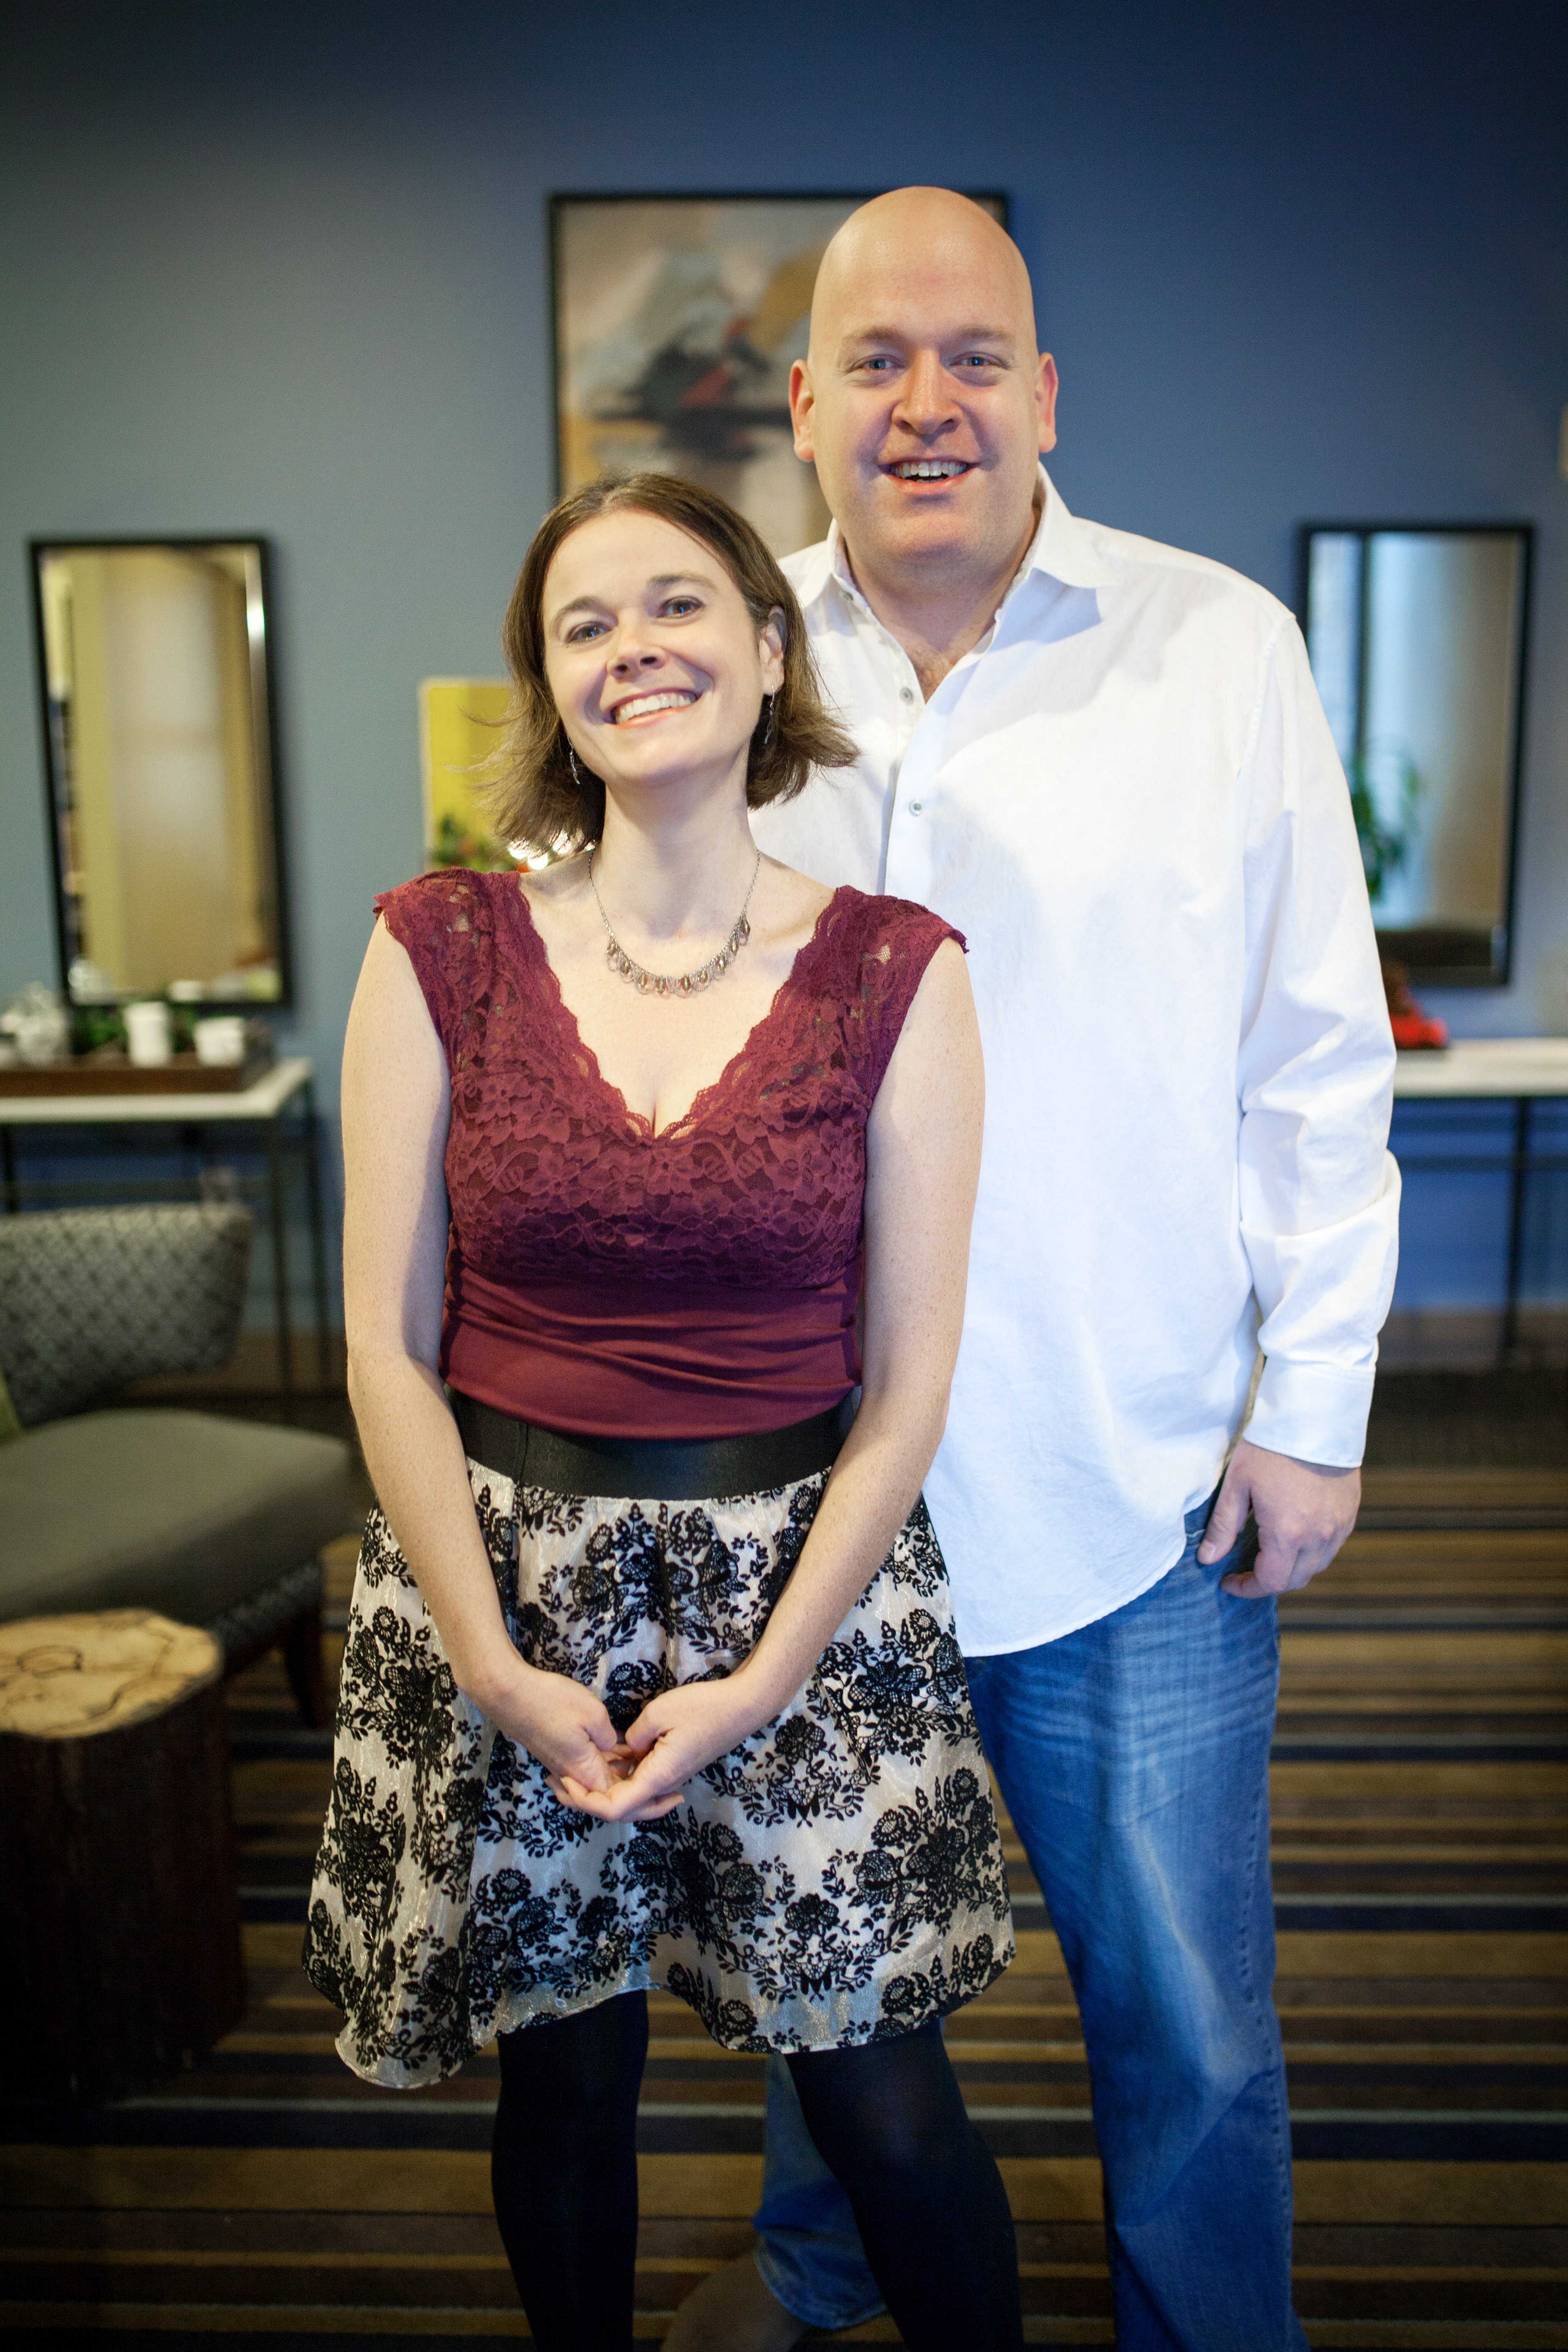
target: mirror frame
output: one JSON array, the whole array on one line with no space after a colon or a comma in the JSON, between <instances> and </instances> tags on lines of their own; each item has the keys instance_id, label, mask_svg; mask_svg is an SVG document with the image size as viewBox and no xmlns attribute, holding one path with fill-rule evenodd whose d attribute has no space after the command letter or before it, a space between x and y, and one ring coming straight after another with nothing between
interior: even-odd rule
<instances>
[{"instance_id":1,"label":"mirror frame","mask_svg":"<svg viewBox=\"0 0 1568 2352\"><path fill-rule=\"evenodd\" d=\"M1310 589L1312 540L1319 534L1351 535L1366 541L1381 533L1410 537L1506 537L1519 541L1521 551L1520 598L1510 768L1505 781L1510 795L1500 919L1492 928L1491 956L1487 963L1457 961L1442 953L1444 940L1453 939L1458 927L1435 924L1422 929L1387 929L1374 927L1380 949L1405 966L1413 983L1427 987L1483 988L1509 986L1512 975L1529 654L1534 525L1511 520L1457 521L1314 520L1299 526L1296 613L1305 643L1310 644ZM1365 673L1364 602L1360 668Z\"/></svg>"},{"instance_id":2,"label":"mirror frame","mask_svg":"<svg viewBox=\"0 0 1568 2352\"><path fill-rule=\"evenodd\" d=\"M216 547L242 547L257 551L260 601L259 628L247 628L252 719L258 770L265 774L271 823L270 843L279 991L267 999L202 997L200 1012L262 1016L295 1009L295 982L288 901L287 837L279 747L278 706L273 646L273 572L271 541L265 534L251 530L197 533L47 534L28 538L27 551L43 746L42 768L52 880L53 909L60 987L68 1010L75 1006L68 982L69 966L77 951L67 901L61 801L62 790L51 708L42 581L42 561L49 555L108 551L153 550L205 551Z\"/></svg>"}]
</instances>

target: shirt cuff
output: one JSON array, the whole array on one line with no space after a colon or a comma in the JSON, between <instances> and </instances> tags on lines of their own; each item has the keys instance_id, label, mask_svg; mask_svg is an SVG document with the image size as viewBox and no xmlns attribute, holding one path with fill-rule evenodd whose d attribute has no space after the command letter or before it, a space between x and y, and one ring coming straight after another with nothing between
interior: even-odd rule
<instances>
[{"instance_id":1,"label":"shirt cuff","mask_svg":"<svg viewBox=\"0 0 1568 2352\"><path fill-rule=\"evenodd\" d=\"M1319 1364L1302 1364L1278 1358L1267 1358L1245 1433L1257 1445L1297 1459L1335 1467L1357 1467L1363 1460L1375 1370L1350 1371Z\"/></svg>"}]
</instances>

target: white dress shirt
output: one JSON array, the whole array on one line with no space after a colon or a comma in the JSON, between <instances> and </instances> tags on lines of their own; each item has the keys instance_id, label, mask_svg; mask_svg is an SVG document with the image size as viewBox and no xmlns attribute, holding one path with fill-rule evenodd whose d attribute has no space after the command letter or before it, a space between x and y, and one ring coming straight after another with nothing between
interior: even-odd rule
<instances>
[{"instance_id":1,"label":"white dress shirt","mask_svg":"<svg viewBox=\"0 0 1568 2352\"><path fill-rule=\"evenodd\" d=\"M1214 1489L1263 1360L1247 1433L1266 1448L1325 1465L1358 1464L1395 1262L1399 1173L1385 1150L1394 1058L1349 795L1293 617L1270 594L1215 562L1073 518L1046 478L1039 531L986 636L924 700L911 663L856 589L837 535L787 560L826 688L861 747L859 762L752 820L763 847L823 881L890 893L929 906L965 933L987 1066L984 1146L961 1350L946 1433L925 1486L969 1654L1020 1650L1097 1620L1152 1586L1183 1553L1183 1514Z\"/></svg>"}]
</instances>

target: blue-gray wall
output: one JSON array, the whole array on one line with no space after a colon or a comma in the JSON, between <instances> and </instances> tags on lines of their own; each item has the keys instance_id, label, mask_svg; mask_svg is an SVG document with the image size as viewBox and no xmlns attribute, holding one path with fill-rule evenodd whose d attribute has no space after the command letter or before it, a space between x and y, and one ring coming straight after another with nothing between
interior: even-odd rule
<instances>
[{"instance_id":1,"label":"blue-gray wall","mask_svg":"<svg viewBox=\"0 0 1568 2352\"><path fill-rule=\"evenodd\" d=\"M1064 382L1057 479L1079 511L1219 557L1290 596L1295 525L1304 517L1531 519L1539 531L1515 985L1440 1003L1462 1034L1568 1030L1568 486L1556 474L1558 413L1568 397L1568 13L1544 5L1051 5L769 11L716 7L363 6L90 7L8 5L0 295L0 992L54 970L23 541L31 532L264 530L279 550L278 646L300 1002L291 1034L331 1078L374 889L414 870L420 852L414 689L422 674L495 670L499 616L524 541L552 494L544 204L551 190L846 186L926 180L1006 188ZM1465 1180L1424 1179L1411 1192L1404 1303L1484 1301L1497 1285L1500 1194ZM1531 1242L1531 1287L1568 1289L1545 1201Z\"/></svg>"}]
</instances>

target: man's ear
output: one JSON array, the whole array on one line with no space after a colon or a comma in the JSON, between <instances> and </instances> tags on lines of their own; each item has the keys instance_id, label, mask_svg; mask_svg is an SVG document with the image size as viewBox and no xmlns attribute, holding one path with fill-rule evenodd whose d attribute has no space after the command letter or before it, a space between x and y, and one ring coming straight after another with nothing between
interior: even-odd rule
<instances>
[{"instance_id":1,"label":"man's ear","mask_svg":"<svg viewBox=\"0 0 1568 2352\"><path fill-rule=\"evenodd\" d=\"M1042 456L1053 449L1057 443L1056 407L1058 390L1058 378L1054 360L1048 352L1040 356L1036 391L1039 434L1038 449Z\"/></svg>"},{"instance_id":2,"label":"man's ear","mask_svg":"<svg viewBox=\"0 0 1568 2352\"><path fill-rule=\"evenodd\" d=\"M798 360L792 364L789 386L789 402L794 428L794 446L795 455L804 461L812 462L815 457L810 423L815 403L815 395L807 363Z\"/></svg>"}]
</instances>

